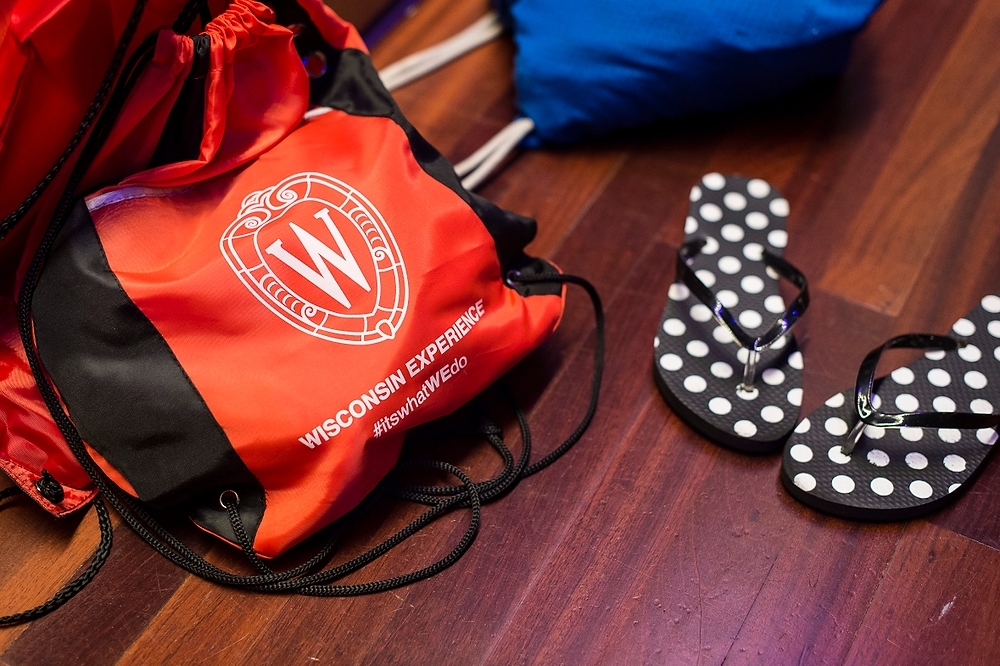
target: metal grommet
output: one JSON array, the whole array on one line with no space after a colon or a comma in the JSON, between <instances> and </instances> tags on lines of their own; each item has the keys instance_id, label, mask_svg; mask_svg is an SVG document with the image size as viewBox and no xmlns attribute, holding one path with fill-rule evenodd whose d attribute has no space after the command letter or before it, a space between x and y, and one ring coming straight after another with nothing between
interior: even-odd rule
<instances>
[{"instance_id":1,"label":"metal grommet","mask_svg":"<svg viewBox=\"0 0 1000 666\"><path fill-rule=\"evenodd\" d=\"M521 277L521 272L517 270L513 270L508 271L505 277L505 282L509 287L514 288L517 286L517 278Z\"/></svg>"},{"instance_id":2,"label":"metal grommet","mask_svg":"<svg viewBox=\"0 0 1000 666\"><path fill-rule=\"evenodd\" d=\"M236 492L232 490L224 490L219 497L219 504L222 509L227 510L229 509L225 501L228 497L234 505L238 506L240 502L240 498Z\"/></svg>"},{"instance_id":3,"label":"metal grommet","mask_svg":"<svg viewBox=\"0 0 1000 666\"><path fill-rule=\"evenodd\" d=\"M319 78L326 74L328 65L326 55L321 51L317 50L302 59L303 64L309 77L314 79Z\"/></svg>"}]
</instances>

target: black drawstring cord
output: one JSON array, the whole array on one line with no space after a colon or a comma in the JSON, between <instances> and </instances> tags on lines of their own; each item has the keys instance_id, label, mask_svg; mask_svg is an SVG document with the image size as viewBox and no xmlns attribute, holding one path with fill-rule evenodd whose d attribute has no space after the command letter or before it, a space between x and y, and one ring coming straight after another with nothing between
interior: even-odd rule
<instances>
[{"instance_id":1,"label":"black drawstring cord","mask_svg":"<svg viewBox=\"0 0 1000 666\"><path fill-rule=\"evenodd\" d=\"M513 455L503 440L501 429L488 419L483 416L477 434L482 435L498 453L504 462L504 468L498 476L490 480L473 484L483 503L489 503L511 490L524 476L531 450L531 436L526 417L506 387L501 384L504 396L514 409L518 419L522 441L521 455L516 464ZM437 497L460 494L463 490L463 485L437 485L433 486L397 486L392 489L399 497L430 505L435 503Z\"/></svg>"},{"instance_id":2,"label":"black drawstring cord","mask_svg":"<svg viewBox=\"0 0 1000 666\"><path fill-rule=\"evenodd\" d=\"M66 148L48 172L16 209L0 222L0 242L19 223L53 181L89 130L111 92L112 100L122 85L117 86L112 94L112 88L127 51L141 20L147 0L137 0L117 45L111 61L99 87L81 122ZM108 558L113 544L113 531L109 513L103 501L99 497L94 500L101 535L101 539L89 565L81 575L66 585L50 599L37 607L18 613L0 617L0 626L8 626L27 622L48 614L68 601L93 580ZM88 153L87 148L93 144L89 139L83 153L70 176L68 185L69 195L64 191L61 200L71 197L100 146ZM142 47L130 59L124 73L130 77L143 61L143 57L137 57ZM112 123L105 122L103 114L93 134L106 134ZM0 503L18 493L19 488L8 488L0 492ZM124 87L131 89L134 81ZM103 144L103 138L98 143Z\"/></svg>"},{"instance_id":3,"label":"black drawstring cord","mask_svg":"<svg viewBox=\"0 0 1000 666\"><path fill-rule=\"evenodd\" d=\"M266 563L258 556L246 531L238 512L239 498L233 493L229 494L223 493L220 497L220 502L226 509L232 527L237 538L237 542L248 559L261 574L269 575L274 573Z\"/></svg>"},{"instance_id":4,"label":"black drawstring cord","mask_svg":"<svg viewBox=\"0 0 1000 666\"><path fill-rule=\"evenodd\" d=\"M432 576L451 566L467 551L474 541L481 523L481 501L475 490L475 483L457 467L443 462L431 462L426 464L452 474L461 480L467 490L468 496L468 507L471 511L471 520L463 536L453 550L447 555L433 564L416 571L389 579L356 585L344 586L310 586L300 589L299 593L311 596L355 596L380 592L404 586ZM375 553L373 560L410 536L439 514L433 509L424 514L428 519L419 524L415 521L388 540L382 543L384 547L377 547L380 552ZM440 515L453 508L451 499L439 505L441 508ZM356 565L350 570L356 570L368 562Z\"/></svg>"},{"instance_id":5,"label":"black drawstring cord","mask_svg":"<svg viewBox=\"0 0 1000 666\"><path fill-rule=\"evenodd\" d=\"M437 518L458 507L464 498L457 497L437 501L432 508L387 539L359 556L330 570L293 580L255 586L251 589L263 592L295 592L309 596L355 596L383 591L406 585L438 573L458 560L471 545L478 531L481 521L481 502L471 479L455 466L439 461L423 461L413 465L436 469L454 475L461 481L468 494L467 505L473 514L464 534L454 549L439 561L417 571L392 578L355 585L335 586L328 584L360 569L388 552Z\"/></svg>"},{"instance_id":6,"label":"black drawstring cord","mask_svg":"<svg viewBox=\"0 0 1000 666\"><path fill-rule=\"evenodd\" d=\"M78 577L68 583L46 602L31 609L17 613L0 617L0 626L9 626L30 621L45 615L60 607L84 588L97 574L105 563L111 551L113 538L113 531L109 513L103 501L98 497L94 500L101 536L100 543L92 556L90 564ZM0 502L22 492L19 487L14 486L0 491Z\"/></svg>"},{"instance_id":7,"label":"black drawstring cord","mask_svg":"<svg viewBox=\"0 0 1000 666\"><path fill-rule=\"evenodd\" d=\"M184 35L189 31L195 19L200 18L203 29L211 19L211 16L207 0L189 0L182 9L177 18L170 28L177 34Z\"/></svg>"},{"instance_id":8,"label":"black drawstring cord","mask_svg":"<svg viewBox=\"0 0 1000 666\"><path fill-rule=\"evenodd\" d=\"M586 414L572 434L554 450L528 467L523 476L530 476L545 468L567 452L582 436L590 425L597 408L603 373L605 344L605 319L599 294L590 282L578 276L564 274L552 275L523 275L513 270L507 277L508 281L524 284L553 283L574 284L583 288L591 299L595 314L595 334L594 371L591 386L591 396Z\"/></svg>"}]
</instances>

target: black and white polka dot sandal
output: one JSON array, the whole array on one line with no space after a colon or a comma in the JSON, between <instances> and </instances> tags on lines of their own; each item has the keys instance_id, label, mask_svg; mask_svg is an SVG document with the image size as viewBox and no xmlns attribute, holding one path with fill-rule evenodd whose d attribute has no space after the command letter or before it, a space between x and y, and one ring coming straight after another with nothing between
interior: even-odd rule
<instances>
[{"instance_id":1,"label":"black and white polka dot sandal","mask_svg":"<svg viewBox=\"0 0 1000 666\"><path fill-rule=\"evenodd\" d=\"M974 311L954 324L951 337L915 333L894 338L868 354L860 368L855 390L838 393L797 425L785 448L781 477L786 488L798 500L818 510L848 518L864 520L902 520L922 515L953 501L981 469L998 436L1000 396L1000 297L988 294ZM880 356L890 348L928 348L923 358L876 381L874 376ZM881 412L883 405L894 412Z\"/></svg>"},{"instance_id":2,"label":"black and white polka dot sandal","mask_svg":"<svg viewBox=\"0 0 1000 666\"><path fill-rule=\"evenodd\" d=\"M676 282L671 285L654 344L654 379L667 402L686 422L710 440L743 451L760 453L778 450L798 423L803 359L789 330L809 304L806 277L782 258L787 239L785 224L789 203L764 180L709 173L691 191L691 206L685 225L685 240L678 252ZM785 277L800 289L798 297L787 309L778 289L778 277Z\"/></svg>"}]
</instances>

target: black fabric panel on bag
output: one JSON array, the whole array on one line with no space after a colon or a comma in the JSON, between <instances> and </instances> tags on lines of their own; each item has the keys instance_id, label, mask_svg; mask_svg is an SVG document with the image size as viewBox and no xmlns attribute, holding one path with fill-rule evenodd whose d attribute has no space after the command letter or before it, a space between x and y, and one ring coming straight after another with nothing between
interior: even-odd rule
<instances>
[{"instance_id":1,"label":"black fabric panel on bag","mask_svg":"<svg viewBox=\"0 0 1000 666\"><path fill-rule=\"evenodd\" d=\"M252 538L263 515L264 490L236 452L167 344L150 321L130 299L111 270L85 203L78 203L53 245L35 291L32 313L38 354L83 439L124 475L143 501L157 508L193 500L206 511L228 525L226 510L217 502L221 491L232 489L240 496L240 513Z\"/></svg>"},{"instance_id":2,"label":"black fabric panel on bag","mask_svg":"<svg viewBox=\"0 0 1000 666\"><path fill-rule=\"evenodd\" d=\"M206 91L206 80L210 62L210 39L207 34L193 36L194 57L191 69L172 108L159 141L147 168L151 169L162 165L197 159L200 153L204 124L204 107Z\"/></svg>"},{"instance_id":3,"label":"black fabric panel on bag","mask_svg":"<svg viewBox=\"0 0 1000 666\"><path fill-rule=\"evenodd\" d=\"M503 278L511 269L532 275L557 271L544 260L528 257L522 250L536 235L536 221L502 209L486 199L464 189L450 162L422 137L404 116L382 83L368 55L353 48L335 53L329 67L334 73L329 89L320 104L354 115L390 118L402 128L407 136L414 156L425 172L460 196L480 218L495 242ZM521 295L561 293L562 284L533 284L529 290L520 285L512 285Z\"/></svg>"}]
</instances>

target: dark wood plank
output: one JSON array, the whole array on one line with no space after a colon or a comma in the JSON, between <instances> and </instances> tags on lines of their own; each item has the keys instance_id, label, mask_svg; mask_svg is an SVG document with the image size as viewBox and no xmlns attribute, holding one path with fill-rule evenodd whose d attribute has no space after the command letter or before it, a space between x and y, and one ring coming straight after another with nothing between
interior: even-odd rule
<instances>
[{"instance_id":1,"label":"dark wood plank","mask_svg":"<svg viewBox=\"0 0 1000 666\"><path fill-rule=\"evenodd\" d=\"M59 663L90 664L114 664L147 628L148 623L188 575L147 546L127 526L123 525L115 531L112 553L95 582L86 588L59 612L53 613L31 624L3 654L4 664L23 666ZM95 517L90 515L85 528L95 533ZM203 552L203 548L195 546L196 551Z\"/></svg>"},{"instance_id":2,"label":"dark wood plank","mask_svg":"<svg viewBox=\"0 0 1000 666\"><path fill-rule=\"evenodd\" d=\"M363 32L372 26L381 15L393 6L392 0L325 0L326 4L336 11L341 18L352 23Z\"/></svg>"},{"instance_id":3,"label":"dark wood plank","mask_svg":"<svg viewBox=\"0 0 1000 666\"><path fill-rule=\"evenodd\" d=\"M1000 88L995 84L1000 76L1000 56L991 41L1000 25L1000 5L980 2L969 16L942 63L911 113L906 125L856 217L848 223L843 249L824 275L821 286L893 315L899 315L953 208L1000 116ZM902 253L904 261L885 262L888 252ZM858 272L869 277L865 282L857 279Z\"/></svg>"},{"instance_id":4,"label":"dark wood plank","mask_svg":"<svg viewBox=\"0 0 1000 666\"><path fill-rule=\"evenodd\" d=\"M530 151L516 157L516 167L513 163L482 188L480 193L505 208L540 221L536 238L525 250L532 255L553 257L574 225L590 208L625 162L626 154L624 150L614 147L590 147L579 150L556 151L552 150Z\"/></svg>"},{"instance_id":5,"label":"dark wood plank","mask_svg":"<svg viewBox=\"0 0 1000 666\"><path fill-rule=\"evenodd\" d=\"M898 525L872 525L860 527L846 522L814 515L800 515L794 534L782 536L783 546L737 636L728 649L725 661L776 664L842 664L855 634L896 545L898 535L906 528Z\"/></svg>"},{"instance_id":6,"label":"dark wood plank","mask_svg":"<svg viewBox=\"0 0 1000 666\"><path fill-rule=\"evenodd\" d=\"M995 630L1000 616L1000 606L996 603L1000 590L1000 556L997 550L927 524L920 524L905 532L889 564L845 663L852 664L908 664L919 663L994 664L1000 644L1000 634Z\"/></svg>"},{"instance_id":7,"label":"dark wood plank","mask_svg":"<svg viewBox=\"0 0 1000 666\"><path fill-rule=\"evenodd\" d=\"M803 653L833 657L832 645L842 658L879 580L880 565L890 558L900 527L857 529L854 525L810 515L788 498L775 482L773 457L749 457L724 450L695 436L655 398L651 404L568 537L535 582L531 593L509 622L489 661L502 664L518 650L537 655L544 663L646 663L665 659L685 663L718 663L741 654L764 663L798 663Z\"/></svg>"},{"instance_id":8,"label":"dark wood plank","mask_svg":"<svg viewBox=\"0 0 1000 666\"><path fill-rule=\"evenodd\" d=\"M32 608L46 601L67 582L72 579L89 560L100 539L96 517L93 510L80 512L62 519L54 519L25 497L5 501L1 514L5 526L4 556L0 565L0 597L3 601L3 607L0 611L3 615ZM31 629L31 625L18 625L0 629L0 652L6 660L6 652L23 634ZM79 595L67 603L66 609L81 607Z\"/></svg>"},{"instance_id":9,"label":"dark wood plank","mask_svg":"<svg viewBox=\"0 0 1000 666\"><path fill-rule=\"evenodd\" d=\"M842 253L849 257L854 256L842 249L848 224L857 216L875 181L906 127L910 115L951 49L952 43L963 28L975 3L935 0L922 3L884 2L855 43L850 63L832 99L813 112L824 124L824 139L808 146L805 166L796 173L783 192L793 203L788 256L805 269L814 286L818 284L828 265ZM795 231L801 222L809 235L802 237Z\"/></svg>"}]
</instances>

